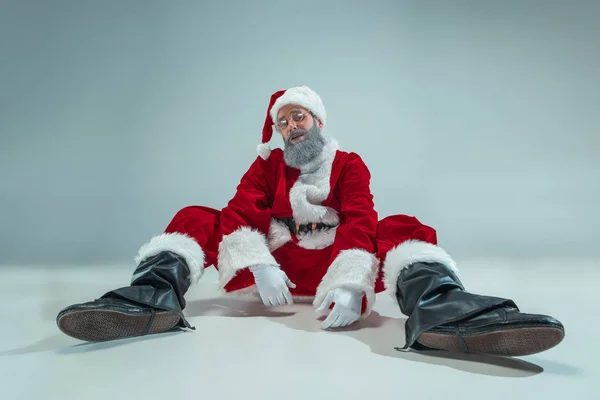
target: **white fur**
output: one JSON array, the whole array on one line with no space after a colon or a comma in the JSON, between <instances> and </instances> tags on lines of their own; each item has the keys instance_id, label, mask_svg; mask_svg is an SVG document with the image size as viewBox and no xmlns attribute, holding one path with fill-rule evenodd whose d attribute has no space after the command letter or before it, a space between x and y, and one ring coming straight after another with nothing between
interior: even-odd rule
<instances>
[{"instance_id":1,"label":"white fur","mask_svg":"<svg viewBox=\"0 0 600 400\"><path fill-rule=\"evenodd\" d=\"M262 143L258 145L257 146L257 152L260 157L265 160L268 159L271 153L271 148L269 144L270 143Z\"/></svg>"},{"instance_id":2,"label":"white fur","mask_svg":"<svg viewBox=\"0 0 600 400\"><path fill-rule=\"evenodd\" d=\"M290 104L301 106L313 112L322 123L325 124L327 117L326 111L322 100L319 95L307 86L298 86L286 90L285 93L276 100L271 109L270 114L273 124L277 119L277 115L281 107Z\"/></svg>"},{"instance_id":3,"label":"white fur","mask_svg":"<svg viewBox=\"0 0 600 400\"><path fill-rule=\"evenodd\" d=\"M321 304L330 290L341 287L353 288L362 291L365 295L367 299L367 306L360 318L365 318L370 314L375 302L375 282L377 275L379 264L378 258L366 251L361 249L351 249L341 251L328 269L325 275L318 286L313 304L317 309Z\"/></svg>"},{"instance_id":4,"label":"white fur","mask_svg":"<svg viewBox=\"0 0 600 400\"><path fill-rule=\"evenodd\" d=\"M458 275L458 269L455 262L449 254L440 247L426 242L415 240L408 240L389 250L383 264L384 282L386 289L391 296L395 298L398 277L403 269L417 262L439 262L449 267Z\"/></svg>"},{"instance_id":5,"label":"white fur","mask_svg":"<svg viewBox=\"0 0 600 400\"><path fill-rule=\"evenodd\" d=\"M319 222L320 222L332 225L339 224L340 220L338 213L336 210L330 207L325 207L326 209L325 215L321 218Z\"/></svg>"},{"instance_id":6,"label":"white fur","mask_svg":"<svg viewBox=\"0 0 600 400\"><path fill-rule=\"evenodd\" d=\"M298 246L307 249L323 249L330 246L334 243L337 229L336 227L321 231L314 231L300 234L299 239Z\"/></svg>"},{"instance_id":7,"label":"white fur","mask_svg":"<svg viewBox=\"0 0 600 400\"><path fill-rule=\"evenodd\" d=\"M337 227L321 231L315 231L304 233L300 233L298 237L298 246L307 249L322 249L328 247L334 243ZM283 223L272 218L267 238L268 248L272 252L284 245L293 239L288 227Z\"/></svg>"},{"instance_id":8,"label":"white fur","mask_svg":"<svg viewBox=\"0 0 600 400\"><path fill-rule=\"evenodd\" d=\"M315 223L320 222L332 225L338 224L340 220L337 210L319 204L329 196L330 190L330 180L333 161L339 146L338 142L333 139L328 139L321 154L308 164L301 167L301 174L290 191L290 201L294 219L299 224ZM336 228L327 230L303 233L298 236L298 246L308 249L322 249L334 244ZM286 225L278 221L272 220L268 237L269 249L273 251L293 239Z\"/></svg>"},{"instance_id":9,"label":"white fur","mask_svg":"<svg viewBox=\"0 0 600 400\"><path fill-rule=\"evenodd\" d=\"M262 264L278 265L278 264L270 252L266 238L262 233L254 229L247 227L242 227L228 235L224 235L218 249L219 285L221 289L241 270L253 265Z\"/></svg>"},{"instance_id":10,"label":"white fur","mask_svg":"<svg viewBox=\"0 0 600 400\"><path fill-rule=\"evenodd\" d=\"M313 160L309 163L301 167L301 172L297 180L294 184L290 191L290 201L295 221L300 224L320 222L326 217L331 224L331 222L339 219L333 210L319 204L327 198L330 192L330 181L332 166L336 153L339 148L338 142L333 139L328 139L321 153Z\"/></svg>"},{"instance_id":11,"label":"white fur","mask_svg":"<svg viewBox=\"0 0 600 400\"><path fill-rule=\"evenodd\" d=\"M268 235L268 246L271 253L291 240L291 234L287 226L283 223L274 219L271 219L271 222Z\"/></svg>"},{"instance_id":12,"label":"white fur","mask_svg":"<svg viewBox=\"0 0 600 400\"><path fill-rule=\"evenodd\" d=\"M156 255L164 251L168 251L176 253L184 258L190 270L190 274L191 284L197 284L202 276L204 269L205 256L204 252L194 239L184 234L178 233L165 233L152 237L149 242L140 247L138 254L134 259L136 265L147 259Z\"/></svg>"}]
</instances>

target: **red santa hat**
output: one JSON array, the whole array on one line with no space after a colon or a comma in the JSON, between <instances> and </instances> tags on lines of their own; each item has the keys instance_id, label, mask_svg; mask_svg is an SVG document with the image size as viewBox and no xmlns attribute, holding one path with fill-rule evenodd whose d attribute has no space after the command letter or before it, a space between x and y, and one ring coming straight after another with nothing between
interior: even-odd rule
<instances>
[{"instance_id":1,"label":"red santa hat","mask_svg":"<svg viewBox=\"0 0 600 400\"><path fill-rule=\"evenodd\" d=\"M262 143L257 146L257 152L264 160L269 157L271 150L269 142L271 140L277 118L277 115L281 107L290 104L301 106L314 113L319 120L325 125L327 115L322 101L319 95L307 86L298 86L284 90L280 90L272 94L262 132Z\"/></svg>"}]
</instances>

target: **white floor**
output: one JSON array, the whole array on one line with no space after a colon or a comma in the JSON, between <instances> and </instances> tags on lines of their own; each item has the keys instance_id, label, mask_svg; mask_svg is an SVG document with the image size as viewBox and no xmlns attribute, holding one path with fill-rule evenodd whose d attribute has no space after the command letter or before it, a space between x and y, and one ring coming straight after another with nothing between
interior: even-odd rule
<instances>
[{"instance_id":1,"label":"white floor","mask_svg":"<svg viewBox=\"0 0 600 400\"><path fill-rule=\"evenodd\" d=\"M164 399L360 399L367 397L402 399L544 399L599 399L600 359L599 287L600 261L557 261L549 262L461 262L461 277L469 290L513 298L523 311L551 314L566 324L567 337L559 346L547 352L519 359L458 355L441 352L424 354L395 351L404 344L404 318L391 298L380 293L375 311L368 319L353 329L335 332L323 332L310 305L298 303L292 307L266 310L257 300L221 297L216 290L216 271L210 268L201 283L189 292L186 313L197 330L96 344L84 343L61 334L55 324L55 316L61 308L72 303L90 300L110 289L127 284L133 266L108 266L74 269L0 267L0 320L2 324L0 347L0 400L35 399L87 400L128 399L138 396L145 400Z\"/></svg>"}]
</instances>

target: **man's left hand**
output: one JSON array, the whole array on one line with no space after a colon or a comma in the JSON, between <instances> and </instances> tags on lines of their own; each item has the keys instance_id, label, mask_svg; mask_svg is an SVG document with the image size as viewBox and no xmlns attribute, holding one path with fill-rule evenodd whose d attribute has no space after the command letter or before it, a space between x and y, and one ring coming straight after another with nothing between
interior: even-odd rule
<instances>
[{"instance_id":1,"label":"man's left hand","mask_svg":"<svg viewBox=\"0 0 600 400\"><path fill-rule=\"evenodd\" d=\"M321 314L325 314L332 303L336 303L326 319L322 323L321 328L324 329L344 327L355 322L360 318L362 305L362 292L353 289L345 288L337 288L328 292L323 302L315 311Z\"/></svg>"}]
</instances>

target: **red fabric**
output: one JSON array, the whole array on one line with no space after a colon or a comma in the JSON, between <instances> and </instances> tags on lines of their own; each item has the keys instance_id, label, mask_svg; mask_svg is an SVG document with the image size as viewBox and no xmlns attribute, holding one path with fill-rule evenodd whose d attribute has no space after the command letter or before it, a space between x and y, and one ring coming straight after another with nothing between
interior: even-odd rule
<instances>
[{"instance_id":1,"label":"red fabric","mask_svg":"<svg viewBox=\"0 0 600 400\"><path fill-rule=\"evenodd\" d=\"M218 249L218 245L221 239L220 228L220 220L221 212L210 207L198 206L188 206L178 211L172 219L165 229L165 233L181 233L186 234L193 238L199 245L202 249L205 255L205 266L217 265Z\"/></svg>"},{"instance_id":2,"label":"red fabric","mask_svg":"<svg viewBox=\"0 0 600 400\"><path fill-rule=\"evenodd\" d=\"M280 90L272 94L269 105L267 110L266 117L263 128L262 133L262 142L265 143L269 142L271 140L273 132L272 128L273 124L270 114L272 108L277 99L283 95L287 91L283 90Z\"/></svg>"},{"instance_id":3,"label":"red fabric","mask_svg":"<svg viewBox=\"0 0 600 400\"><path fill-rule=\"evenodd\" d=\"M358 155L339 151L332 167L330 196L322 203L337 210L340 216L340 224L333 245L325 249L311 250L302 248L293 240L272 252L273 256L297 287L290 292L295 295L314 296L317 288L328 268L341 250L359 248L376 255L383 264L388 251L407 240L419 240L437 244L436 231L431 227L424 225L415 217L399 214L378 220L369 186L370 174L366 166ZM300 171L285 166L282 160L283 152L277 148L266 161L258 157L242 178L234 196L223 210L200 206L189 206L179 211L167 226L165 233L186 233L196 240L206 255L205 266L213 265L218 269L218 246L223 235L227 235L243 226L250 226L267 236L272 217L287 217L293 215L288 194ZM246 269L238 273L225 287L225 291L236 291L254 284L253 275ZM381 267L375 287L376 292L384 291Z\"/></svg>"},{"instance_id":4,"label":"red fabric","mask_svg":"<svg viewBox=\"0 0 600 400\"><path fill-rule=\"evenodd\" d=\"M272 194L271 184L273 171L269 169L271 163L258 157L242 177L240 182L233 197L225 208L221 210L220 221L220 231L221 235L228 235L244 226L248 226L260 231L264 235L268 234L271 218L271 213L270 206Z\"/></svg>"},{"instance_id":5,"label":"red fabric","mask_svg":"<svg viewBox=\"0 0 600 400\"><path fill-rule=\"evenodd\" d=\"M381 219L378 223L376 240L377 244L377 256L382 267L389 251L400 244L408 240L417 240L426 242L437 245L437 233L435 229L420 222L416 217L401 214L397 214ZM383 270L380 266L378 277L376 281L375 290L377 293L385 290L383 283Z\"/></svg>"},{"instance_id":6,"label":"red fabric","mask_svg":"<svg viewBox=\"0 0 600 400\"><path fill-rule=\"evenodd\" d=\"M338 176L336 169L337 180L333 193L337 203L336 208L340 216L340 225L337 230L330 257L329 264L333 262L341 251L349 249L362 249L372 254L376 253L376 238L378 222L378 215L374 208L373 196L370 190L370 184L371 174L363 161L356 153L345 154L337 163L341 165Z\"/></svg>"}]
</instances>

